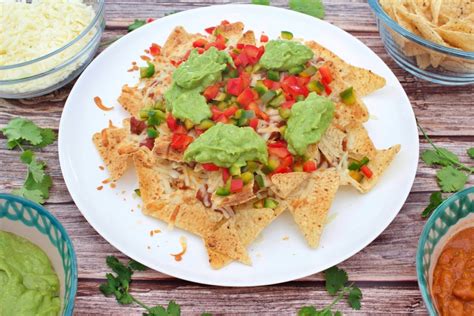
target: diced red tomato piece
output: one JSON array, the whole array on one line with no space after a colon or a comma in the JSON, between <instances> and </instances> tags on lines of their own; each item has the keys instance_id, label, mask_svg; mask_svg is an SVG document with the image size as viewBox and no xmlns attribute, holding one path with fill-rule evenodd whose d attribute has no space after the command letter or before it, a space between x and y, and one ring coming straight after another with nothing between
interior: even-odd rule
<instances>
[{"instance_id":1,"label":"diced red tomato piece","mask_svg":"<svg viewBox=\"0 0 474 316\"><path fill-rule=\"evenodd\" d=\"M188 50L184 56L183 57L182 61L179 63L183 63L182 62L187 60L189 58L191 51L192 50Z\"/></svg>"},{"instance_id":2,"label":"diced red tomato piece","mask_svg":"<svg viewBox=\"0 0 474 316\"><path fill-rule=\"evenodd\" d=\"M280 140L276 141L268 143L268 147L271 148L287 148L287 146L286 142L282 141L283 140Z\"/></svg>"},{"instance_id":3,"label":"diced red tomato piece","mask_svg":"<svg viewBox=\"0 0 474 316\"><path fill-rule=\"evenodd\" d=\"M365 176L370 179L373 175L373 173L371 169L366 165L365 165L361 167L360 170L364 175Z\"/></svg>"},{"instance_id":4,"label":"diced red tomato piece","mask_svg":"<svg viewBox=\"0 0 474 316\"><path fill-rule=\"evenodd\" d=\"M146 21L146 23L150 23L154 21L156 19L152 18L147 18Z\"/></svg>"},{"instance_id":5,"label":"diced red tomato piece","mask_svg":"<svg viewBox=\"0 0 474 316\"><path fill-rule=\"evenodd\" d=\"M167 125L170 130L174 132L178 126L177 121L171 114L169 114L166 119Z\"/></svg>"},{"instance_id":6,"label":"diced red tomato piece","mask_svg":"<svg viewBox=\"0 0 474 316\"><path fill-rule=\"evenodd\" d=\"M202 166L204 170L209 171L219 171L220 169L220 167L212 163L203 163Z\"/></svg>"},{"instance_id":7,"label":"diced red tomato piece","mask_svg":"<svg viewBox=\"0 0 474 316\"><path fill-rule=\"evenodd\" d=\"M255 95L252 89L250 88L245 88L241 94L237 97L237 102L243 106L247 106L255 100Z\"/></svg>"},{"instance_id":8,"label":"diced red tomato piece","mask_svg":"<svg viewBox=\"0 0 474 316\"><path fill-rule=\"evenodd\" d=\"M293 157L290 155L289 155L284 158L280 160L280 165L275 169L273 173L275 174L278 173L284 173L291 172L291 170L290 166L292 165L293 161Z\"/></svg>"},{"instance_id":9,"label":"diced red tomato piece","mask_svg":"<svg viewBox=\"0 0 474 316\"><path fill-rule=\"evenodd\" d=\"M209 27L204 30L209 34L213 34L214 30L215 32L216 27L212 26L214 27Z\"/></svg>"},{"instance_id":10,"label":"diced red tomato piece","mask_svg":"<svg viewBox=\"0 0 474 316\"><path fill-rule=\"evenodd\" d=\"M203 93L203 96L209 101L215 98L219 92L220 86L221 85L217 83L215 84L210 86L205 89Z\"/></svg>"},{"instance_id":11,"label":"diced red tomato piece","mask_svg":"<svg viewBox=\"0 0 474 316\"><path fill-rule=\"evenodd\" d=\"M229 25L230 23L230 22L226 20L222 20L221 23L221 25Z\"/></svg>"},{"instance_id":12,"label":"diced red tomato piece","mask_svg":"<svg viewBox=\"0 0 474 316\"><path fill-rule=\"evenodd\" d=\"M199 136L205 132L204 130L200 129L195 127L194 129L197 136Z\"/></svg>"},{"instance_id":13,"label":"diced red tomato piece","mask_svg":"<svg viewBox=\"0 0 474 316\"><path fill-rule=\"evenodd\" d=\"M201 48L205 47L208 43L208 41L206 39L202 38L199 39L193 42L193 44L192 44L194 48L201 47Z\"/></svg>"},{"instance_id":14,"label":"diced red tomato piece","mask_svg":"<svg viewBox=\"0 0 474 316\"><path fill-rule=\"evenodd\" d=\"M258 118L253 118L249 120L249 126L255 130L256 130L259 122Z\"/></svg>"},{"instance_id":15,"label":"diced red tomato piece","mask_svg":"<svg viewBox=\"0 0 474 316\"><path fill-rule=\"evenodd\" d=\"M332 90L329 85L330 84L328 84L325 82L323 82L323 85L325 89L325 91L329 96L332 92Z\"/></svg>"},{"instance_id":16,"label":"diced red tomato piece","mask_svg":"<svg viewBox=\"0 0 474 316\"><path fill-rule=\"evenodd\" d=\"M176 134L187 134L187 130L184 125L178 124L177 127L174 132Z\"/></svg>"},{"instance_id":17,"label":"diced red tomato piece","mask_svg":"<svg viewBox=\"0 0 474 316\"><path fill-rule=\"evenodd\" d=\"M247 55L249 62L249 64L253 64L252 65L257 63L259 59L260 50L255 46L253 45L245 45L241 54L243 54Z\"/></svg>"},{"instance_id":18,"label":"diced red tomato piece","mask_svg":"<svg viewBox=\"0 0 474 316\"><path fill-rule=\"evenodd\" d=\"M140 143L139 145L142 146L149 148L151 150L153 150L155 139L156 138L147 138L141 142Z\"/></svg>"},{"instance_id":19,"label":"diced red tomato piece","mask_svg":"<svg viewBox=\"0 0 474 316\"><path fill-rule=\"evenodd\" d=\"M244 88L241 76L237 78L233 78L228 80L227 85L227 93L231 94L232 95L237 96L242 93L242 92Z\"/></svg>"},{"instance_id":20,"label":"diced red tomato piece","mask_svg":"<svg viewBox=\"0 0 474 316\"><path fill-rule=\"evenodd\" d=\"M161 47L157 44L156 43L152 43L152 44L149 49L150 53L152 56L156 56L160 55L161 51Z\"/></svg>"},{"instance_id":21,"label":"diced red tomato piece","mask_svg":"<svg viewBox=\"0 0 474 316\"><path fill-rule=\"evenodd\" d=\"M251 81L251 77L249 73L243 72L240 75L241 81L242 79L242 84L243 88L246 88L250 86Z\"/></svg>"},{"instance_id":22,"label":"diced red tomato piece","mask_svg":"<svg viewBox=\"0 0 474 316\"><path fill-rule=\"evenodd\" d=\"M145 121L143 121L139 120L132 116L130 122L130 132L133 134L140 135L147 127L147 125Z\"/></svg>"},{"instance_id":23,"label":"diced red tomato piece","mask_svg":"<svg viewBox=\"0 0 474 316\"><path fill-rule=\"evenodd\" d=\"M236 193L241 191L243 187L243 180L241 179L232 179L231 182L230 190L232 193Z\"/></svg>"},{"instance_id":24,"label":"diced red tomato piece","mask_svg":"<svg viewBox=\"0 0 474 316\"><path fill-rule=\"evenodd\" d=\"M245 46L246 45L242 43L238 43L236 46L238 50L239 48L239 50L244 48Z\"/></svg>"},{"instance_id":25,"label":"diced red tomato piece","mask_svg":"<svg viewBox=\"0 0 474 316\"><path fill-rule=\"evenodd\" d=\"M283 147L269 147L268 150L269 154L277 157L281 159L284 158L285 158L289 155L291 155L287 148Z\"/></svg>"},{"instance_id":26,"label":"diced red tomato piece","mask_svg":"<svg viewBox=\"0 0 474 316\"><path fill-rule=\"evenodd\" d=\"M264 112L260 109L256 103L252 102L246 107L249 109L254 111L257 117L262 119L266 121L269 121L269 116Z\"/></svg>"},{"instance_id":27,"label":"diced red tomato piece","mask_svg":"<svg viewBox=\"0 0 474 316\"><path fill-rule=\"evenodd\" d=\"M321 75L322 82L327 84L331 83L333 79L329 68L327 66L323 66L319 68L319 71Z\"/></svg>"},{"instance_id":28,"label":"diced red tomato piece","mask_svg":"<svg viewBox=\"0 0 474 316\"><path fill-rule=\"evenodd\" d=\"M269 37L267 35L263 34L262 34L260 38L260 42L267 42L269 41Z\"/></svg>"},{"instance_id":29,"label":"diced red tomato piece","mask_svg":"<svg viewBox=\"0 0 474 316\"><path fill-rule=\"evenodd\" d=\"M241 52L236 58L234 61L234 63L236 66L240 66L245 67L250 63L248 56L243 52Z\"/></svg>"},{"instance_id":30,"label":"diced red tomato piece","mask_svg":"<svg viewBox=\"0 0 474 316\"><path fill-rule=\"evenodd\" d=\"M311 78L312 77L297 77L297 82L299 86L306 86L309 82Z\"/></svg>"},{"instance_id":31,"label":"diced red tomato piece","mask_svg":"<svg viewBox=\"0 0 474 316\"><path fill-rule=\"evenodd\" d=\"M282 108L291 109L295 102L294 100L292 100L284 102L281 106Z\"/></svg>"},{"instance_id":32,"label":"diced red tomato piece","mask_svg":"<svg viewBox=\"0 0 474 316\"><path fill-rule=\"evenodd\" d=\"M226 109L223 113L224 116L228 118L232 117L237 111L238 109L238 107L234 105L235 106L232 106Z\"/></svg>"},{"instance_id":33,"label":"diced red tomato piece","mask_svg":"<svg viewBox=\"0 0 474 316\"><path fill-rule=\"evenodd\" d=\"M269 79L265 79L264 78L263 83L266 87L266 88L271 89L272 89L273 85L273 81Z\"/></svg>"},{"instance_id":34,"label":"diced red tomato piece","mask_svg":"<svg viewBox=\"0 0 474 316\"><path fill-rule=\"evenodd\" d=\"M307 160L303 165L303 171L306 172L312 172L317 170L317 166L315 162L310 160Z\"/></svg>"},{"instance_id":35,"label":"diced red tomato piece","mask_svg":"<svg viewBox=\"0 0 474 316\"><path fill-rule=\"evenodd\" d=\"M305 84L300 86L299 82L299 78L295 76L287 76L282 82L281 86L284 91L286 95L288 100L296 99L298 95L302 95L306 97L309 93L309 92ZM302 80L301 83L305 83Z\"/></svg>"},{"instance_id":36,"label":"diced red tomato piece","mask_svg":"<svg viewBox=\"0 0 474 316\"><path fill-rule=\"evenodd\" d=\"M173 134L172 139L170 146L173 149L179 152L184 152L190 143L194 140L191 136L184 134Z\"/></svg>"},{"instance_id":37,"label":"diced red tomato piece","mask_svg":"<svg viewBox=\"0 0 474 316\"><path fill-rule=\"evenodd\" d=\"M228 169L226 168L221 168L222 170L222 178L224 183L226 183L230 176L230 173Z\"/></svg>"}]
</instances>

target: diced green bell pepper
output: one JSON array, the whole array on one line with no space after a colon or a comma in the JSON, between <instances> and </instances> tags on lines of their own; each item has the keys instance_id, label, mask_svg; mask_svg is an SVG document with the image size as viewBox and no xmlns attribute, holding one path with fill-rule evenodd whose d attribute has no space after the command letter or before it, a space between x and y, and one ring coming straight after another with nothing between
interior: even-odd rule
<instances>
[{"instance_id":1,"label":"diced green bell pepper","mask_svg":"<svg viewBox=\"0 0 474 316\"><path fill-rule=\"evenodd\" d=\"M349 88L341 92L340 95L342 102L347 105L351 105L355 103L356 101L355 95L352 87Z\"/></svg>"},{"instance_id":2,"label":"diced green bell pepper","mask_svg":"<svg viewBox=\"0 0 474 316\"><path fill-rule=\"evenodd\" d=\"M293 39L293 34L291 32L287 31L282 31L281 34L281 38L286 40L290 40Z\"/></svg>"}]
</instances>

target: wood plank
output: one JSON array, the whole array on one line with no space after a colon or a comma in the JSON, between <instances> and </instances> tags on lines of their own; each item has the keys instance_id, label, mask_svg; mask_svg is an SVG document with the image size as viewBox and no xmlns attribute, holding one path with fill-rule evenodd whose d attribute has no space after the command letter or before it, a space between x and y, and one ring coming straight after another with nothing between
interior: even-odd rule
<instances>
[{"instance_id":1,"label":"wood plank","mask_svg":"<svg viewBox=\"0 0 474 316\"><path fill-rule=\"evenodd\" d=\"M211 312L214 316L223 315L266 315L270 316L279 315L296 315L297 310L303 306L312 305L321 308L331 303L333 299L325 290L322 282L289 283L278 286L272 286L253 288L224 288L196 285L188 283L170 283L158 281L156 282L136 282L131 285L133 295L139 300L150 306L158 304L167 304L170 300L174 300L181 305L182 315L199 315L203 312ZM369 313L375 315L387 313L396 314L425 315L426 313L417 284L405 285L379 286L374 287L361 283L360 285L363 295L361 310L356 313L344 302L338 303L335 309L340 310L344 315ZM81 280L76 298L76 304L75 313L91 315L140 315L144 311L136 305L128 306L123 306L116 303L114 298L105 298L98 290L98 283L87 280Z\"/></svg>"},{"instance_id":2,"label":"wood plank","mask_svg":"<svg viewBox=\"0 0 474 316\"><path fill-rule=\"evenodd\" d=\"M338 265L347 270L353 280L358 281L416 281L415 262L415 255L419 236L426 221L419 216L426 205L429 198L429 193L417 193L411 195L399 214L391 225L373 242L366 248L351 258ZM105 256L112 255L124 260L127 258L107 242L87 223L74 204L50 204L45 206L63 223L73 242L79 261L79 278L102 279L109 270L105 264ZM149 270L144 272L137 272L135 278L141 280L170 280L170 277L155 271ZM316 274L303 279L307 281L324 280L321 274Z\"/></svg>"},{"instance_id":3,"label":"wood plank","mask_svg":"<svg viewBox=\"0 0 474 316\"><path fill-rule=\"evenodd\" d=\"M0 191L10 192L14 188L20 187L23 183L26 170L24 165L19 160L19 153L15 151L6 150L6 143L5 139L0 139L0 162L10 167L3 171L0 180ZM53 177L53 186L51 190L51 196L48 203L71 203L72 199L69 194L61 174L56 145L51 145L38 152L38 157L47 162L49 174ZM425 192L438 190L435 177L436 168L427 167L424 163L420 163L418 167L417 176L414 184L412 188L412 192ZM466 149L473 146L474 137L468 137L466 138L436 138L435 143L440 146L448 148L460 156L462 162L468 163L473 162L467 157ZM430 148L423 138L421 141L421 150ZM472 176L470 180L474 180Z\"/></svg>"}]
</instances>

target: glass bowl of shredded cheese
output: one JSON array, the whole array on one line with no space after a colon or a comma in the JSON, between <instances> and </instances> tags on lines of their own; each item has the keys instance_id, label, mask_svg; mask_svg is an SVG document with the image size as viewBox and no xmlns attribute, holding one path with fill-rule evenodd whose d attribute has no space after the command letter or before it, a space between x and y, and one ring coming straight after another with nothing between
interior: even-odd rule
<instances>
[{"instance_id":1,"label":"glass bowl of shredded cheese","mask_svg":"<svg viewBox=\"0 0 474 316\"><path fill-rule=\"evenodd\" d=\"M78 76L96 54L105 25L104 14L104 0L0 0L0 74L0 98L26 98L44 95L65 85Z\"/></svg>"}]
</instances>

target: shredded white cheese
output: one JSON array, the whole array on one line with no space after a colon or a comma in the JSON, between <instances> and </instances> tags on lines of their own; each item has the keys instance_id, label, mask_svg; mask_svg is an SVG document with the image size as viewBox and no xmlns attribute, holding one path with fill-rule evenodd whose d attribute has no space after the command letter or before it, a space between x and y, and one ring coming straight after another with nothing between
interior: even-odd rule
<instances>
[{"instance_id":1,"label":"shredded white cheese","mask_svg":"<svg viewBox=\"0 0 474 316\"><path fill-rule=\"evenodd\" d=\"M12 65L33 60L59 49L79 36L91 22L95 14L92 7L83 3L82 0L33 0L29 4L24 0L20 2L13 0L0 0L0 66ZM45 72L67 61L87 45L98 29L93 29L80 40L67 49L44 60L24 67L0 71L0 80L7 80L24 78ZM28 84L19 84L11 88L19 92L23 92L53 85L63 79L69 74L80 66L84 60L79 60L55 74L57 76L49 76L36 82L32 82Z\"/></svg>"}]
</instances>

